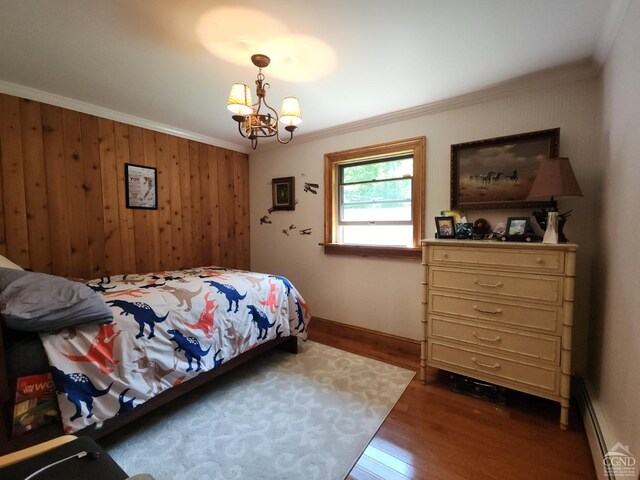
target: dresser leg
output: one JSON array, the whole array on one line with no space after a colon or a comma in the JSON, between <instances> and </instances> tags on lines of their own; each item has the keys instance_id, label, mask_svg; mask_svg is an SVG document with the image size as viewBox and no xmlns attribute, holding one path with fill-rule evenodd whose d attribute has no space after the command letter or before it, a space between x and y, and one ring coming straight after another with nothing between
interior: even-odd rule
<instances>
[{"instance_id":1,"label":"dresser leg","mask_svg":"<svg viewBox=\"0 0 640 480\"><path fill-rule=\"evenodd\" d=\"M568 401L566 405L562 404L561 405L560 427L563 430L568 430L569 412L569 408Z\"/></svg>"}]
</instances>

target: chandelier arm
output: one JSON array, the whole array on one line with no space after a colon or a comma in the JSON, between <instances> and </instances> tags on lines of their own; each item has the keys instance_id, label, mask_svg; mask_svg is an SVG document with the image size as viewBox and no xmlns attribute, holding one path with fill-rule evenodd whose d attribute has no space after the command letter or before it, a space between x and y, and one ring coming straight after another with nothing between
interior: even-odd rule
<instances>
[{"instance_id":1,"label":"chandelier arm","mask_svg":"<svg viewBox=\"0 0 640 480\"><path fill-rule=\"evenodd\" d=\"M266 97L260 100L264 100L264 103L265 107L272 111L276 119L276 122L279 123L279 117L276 110L269 105L266 100ZM266 85L268 85L267 83Z\"/></svg>"},{"instance_id":2,"label":"chandelier arm","mask_svg":"<svg viewBox=\"0 0 640 480\"><path fill-rule=\"evenodd\" d=\"M237 122L238 124L238 128L239 132L243 138L248 138L247 134L246 136L242 129L242 126L244 122Z\"/></svg>"}]
</instances>

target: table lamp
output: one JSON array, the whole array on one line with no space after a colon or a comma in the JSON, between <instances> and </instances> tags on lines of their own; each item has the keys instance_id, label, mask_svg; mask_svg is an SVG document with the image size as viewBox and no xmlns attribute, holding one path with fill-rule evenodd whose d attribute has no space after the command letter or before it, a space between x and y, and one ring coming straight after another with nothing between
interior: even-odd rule
<instances>
[{"instance_id":1,"label":"table lamp","mask_svg":"<svg viewBox=\"0 0 640 480\"><path fill-rule=\"evenodd\" d=\"M583 196L570 163L569 158L561 157L543 159L540 163L538 172L527 198L529 200L537 200L550 198L552 206L548 209L543 209L538 212L534 212L534 216L543 230L547 229L547 216L549 212L557 212L557 202L553 197L578 196ZM571 213L571 210L558 215L558 225L557 230L558 238L558 242L566 242L567 238L563 235L563 230L566 219Z\"/></svg>"}]
</instances>

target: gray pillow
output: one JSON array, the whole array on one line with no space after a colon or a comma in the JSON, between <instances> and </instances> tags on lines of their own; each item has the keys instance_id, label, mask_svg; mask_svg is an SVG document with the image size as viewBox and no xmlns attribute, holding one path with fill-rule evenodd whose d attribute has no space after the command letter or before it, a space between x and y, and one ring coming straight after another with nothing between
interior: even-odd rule
<instances>
[{"instance_id":1,"label":"gray pillow","mask_svg":"<svg viewBox=\"0 0 640 480\"><path fill-rule=\"evenodd\" d=\"M16 330L41 332L56 330L80 324L113 320L113 314L100 295L84 284L47 274L0 268L0 314L6 326Z\"/></svg>"}]
</instances>

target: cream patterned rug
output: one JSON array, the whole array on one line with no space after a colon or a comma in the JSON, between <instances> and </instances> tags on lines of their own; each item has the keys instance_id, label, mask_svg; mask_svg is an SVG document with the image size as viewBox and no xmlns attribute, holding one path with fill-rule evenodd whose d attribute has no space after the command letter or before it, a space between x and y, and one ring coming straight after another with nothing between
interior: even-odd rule
<instances>
[{"instance_id":1,"label":"cream patterned rug","mask_svg":"<svg viewBox=\"0 0 640 480\"><path fill-rule=\"evenodd\" d=\"M158 480L252 480L262 479L285 480L340 480L346 476L413 377L414 372L309 341L300 345L300 353L294 355L277 349L253 360L140 420L98 441L129 474L150 473Z\"/></svg>"}]
</instances>

